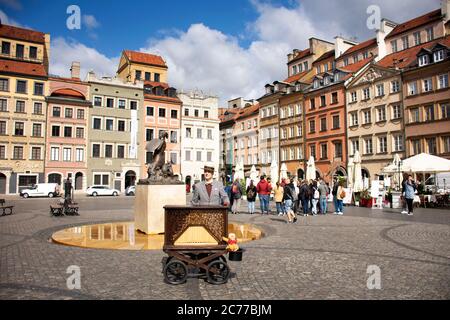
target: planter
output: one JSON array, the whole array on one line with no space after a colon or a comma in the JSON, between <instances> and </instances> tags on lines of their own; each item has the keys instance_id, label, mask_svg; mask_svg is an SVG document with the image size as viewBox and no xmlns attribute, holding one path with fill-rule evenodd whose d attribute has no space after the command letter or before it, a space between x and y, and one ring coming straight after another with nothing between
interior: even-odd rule
<instances>
[{"instance_id":1,"label":"planter","mask_svg":"<svg viewBox=\"0 0 450 320\"><path fill-rule=\"evenodd\" d=\"M231 261L242 261L243 249L239 249L236 251L230 251L229 254L228 259Z\"/></svg>"}]
</instances>

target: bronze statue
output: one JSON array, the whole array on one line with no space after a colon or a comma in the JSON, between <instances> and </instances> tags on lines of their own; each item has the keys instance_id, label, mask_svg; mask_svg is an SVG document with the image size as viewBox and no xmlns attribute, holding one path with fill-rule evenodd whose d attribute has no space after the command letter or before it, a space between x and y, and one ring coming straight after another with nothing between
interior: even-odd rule
<instances>
[{"instance_id":1,"label":"bronze statue","mask_svg":"<svg viewBox=\"0 0 450 320\"><path fill-rule=\"evenodd\" d=\"M148 175L147 179L140 179L139 182L140 184L163 183L161 184L172 183L179 183L178 175L173 175L172 163L170 162L165 163L165 154L166 144L165 139L168 138L168 133L165 131L160 131L158 139L153 139L147 143L146 148L146 152L152 152L153 156L152 161L148 165L147 173Z\"/></svg>"}]
</instances>

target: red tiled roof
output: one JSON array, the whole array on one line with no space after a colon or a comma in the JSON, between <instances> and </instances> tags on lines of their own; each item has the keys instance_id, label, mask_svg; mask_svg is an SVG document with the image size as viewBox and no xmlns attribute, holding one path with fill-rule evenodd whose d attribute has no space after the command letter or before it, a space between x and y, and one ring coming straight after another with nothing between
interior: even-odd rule
<instances>
[{"instance_id":1,"label":"red tiled roof","mask_svg":"<svg viewBox=\"0 0 450 320\"><path fill-rule=\"evenodd\" d=\"M436 9L438 10L433 11L421 16L415 18L398 25L389 33L385 39L388 39L418 27L432 22L441 19L442 15L441 13L441 9Z\"/></svg>"},{"instance_id":2,"label":"red tiled roof","mask_svg":"<svg viewBox=\"0 0 450 320\"><path fill-rule=\"evenodd\" d=\"M342 55L343 56L345 56L355 52L361 50L374 46L378 45L377 44L376 38L373 38L358 44L346 50Z\"/></svg>"},{"instance_id":3,"label":"red tiled roof","mask_svg":"<svg viewBox=\"0 0 450 320\"><path fill-rule=\"evenodd\" d=\"M304 71L304 72L299 73L287 78L282 82L293 83L299 80L305 75L309 72L308 71Z\"/></svg>"},{"instance_id":4,"label":"red tiled roof","mask_svg":"<svg viewBox=\"0 0 450 320\"><path fill-rule=\"evenodd\" d=\"M241 118L245 118L252 115L257 111L259 110L260 106L259 102L254 105L252 105L247 107L243 109L237 114L236 119L236 120Z\"/></svg>"},{"instance_id":5,"label":"red tiled roof","mask_svg":"<svg viewBox=\"0 0 450 320\"><path fill-rule=\"evenodd\" d=\"M2 37L20 40L38 43L45 44L45 34L41 32L36 31L17 27L8 25L1 24L0 27L0 37Z\"/></svg>"},{"instance_id":6,"label":"red tiled roof","mask_svg":"<svg viewBox=\"0 0 450 320\"><path fill-rule=\"evenodd\" d=\"M335 56L335 50L333 50L335 49L331 50L325 53L313 62L314 65L316 63L322 61Z\"/></svg>"},{"instance_id":7,"label":"red tiled roof","mask_svg":"<svg viewBox=\"0 0 450 320\"><path fill-rule=\"evenodd\" d=\"M410 48L399 52L393 53L385 57L376 64L382 67L389 68L396 67L400 69L406 68L412 64L417 60L417 56L418 52L422 49L430 49L437 43L442 44L450 48L450 36L446 36L445 38L436 39L436 40L416 46Z\"/></svg>"},{"instance_id":8,"label":"red tiled roof","mask_svg":"<svg viewBox=\"0 0 450 320\"><path fill-rule=\"evenodd\" d=\"M167 68L167 66L165 62L161 56L146 53L133 51L129 50L124 50L124 53L131 62L156 66Z\"/></svg>"},{"instance_id":9,"label":"red tiled roof","mask_svg":"<svg viewBox=\"0 0 450 320\"><path fill-rule=\"evenodd\" d=\"M0 72L3 72L21 74L35 76L48 77L47 73L43 65L39 64L25 62L10 60L0 60Z\"/></svg>"},{"instance_id":10,"label":"red tiled roof","mask_svg":"<svg viewBox=\"0 0 450 320\"><path fill-rule=\"evenodd\" d=\"M164 88L165 89L169 88L169 85L167 83L159 82L148 81L144 81L144 86L147 85L152 85L150 86L155 87L159 86Z\"/></svg>"},{"instance_id":11,"label":"red tiled roof","mask_svg":"<svg viewBox=\"0 0 450 320\"><path fill-rule=\"evenodd\" d=\"M368 63L374 59L374 57L371 57L364 59L352 64L338 68L338 69L342 70L346 72L354 73L356 72Z\"/></svg>"},{"instance_id":12,"label":"red tiled roof","mask_svg":"<svg viewBox=\"0 0 450 320\"><path fill-rule=\"evenodd\" d=\"M297 60L301 59L308 56L312 54L312 53L309 48L307 49L306 49L302 51L297 52L297 53L289 63L290 63Z\"/></svg>"},{"instance_id":13,"label":"red tiled roof","mask_svg":"<svg viewBox=\"0 0 450 320\"><path fill-rule=\"evenodd\" d=\"M85 96L81 93L75 90L68 88L64 89L60 89L55 91L50 95L55 96L67 96L72 97L85 99Z\"/></svg>"}]
</instances>

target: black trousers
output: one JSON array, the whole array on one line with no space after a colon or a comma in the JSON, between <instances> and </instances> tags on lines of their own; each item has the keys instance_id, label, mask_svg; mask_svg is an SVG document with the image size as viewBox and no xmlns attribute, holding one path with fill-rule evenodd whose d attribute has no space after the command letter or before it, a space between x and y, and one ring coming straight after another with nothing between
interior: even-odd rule
<instances>
[{"instance_id":1,"label":"black trousers","mask_svg":"<svg viewBox=\"0 0 450 320\"><path fill-rule=\"evenodd\" d=\"M406 198L407 205L408 209L408 213L412 213L413 211L413 199L410 199Z\"/></svg>"}]
</instances>

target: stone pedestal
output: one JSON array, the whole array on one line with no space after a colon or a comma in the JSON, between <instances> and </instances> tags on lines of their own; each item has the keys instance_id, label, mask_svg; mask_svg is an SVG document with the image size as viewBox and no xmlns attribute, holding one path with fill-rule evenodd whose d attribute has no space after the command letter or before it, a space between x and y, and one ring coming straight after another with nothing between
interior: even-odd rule
<instances>
[{"instance_id":1,"label":"stone pedestal","mask_svg":"<svg viewBox=\"0 0 450 320\"><path fill-rule=\"evenodd\" d=\"M157 234L164 233L164 206L169 205L177 205L186 206L186 192L184 184L152 185L141 185L136 185L135 204L134 214L135 220L135 228L138 230L147 234Z\"/></svg>"}]
</instances>

